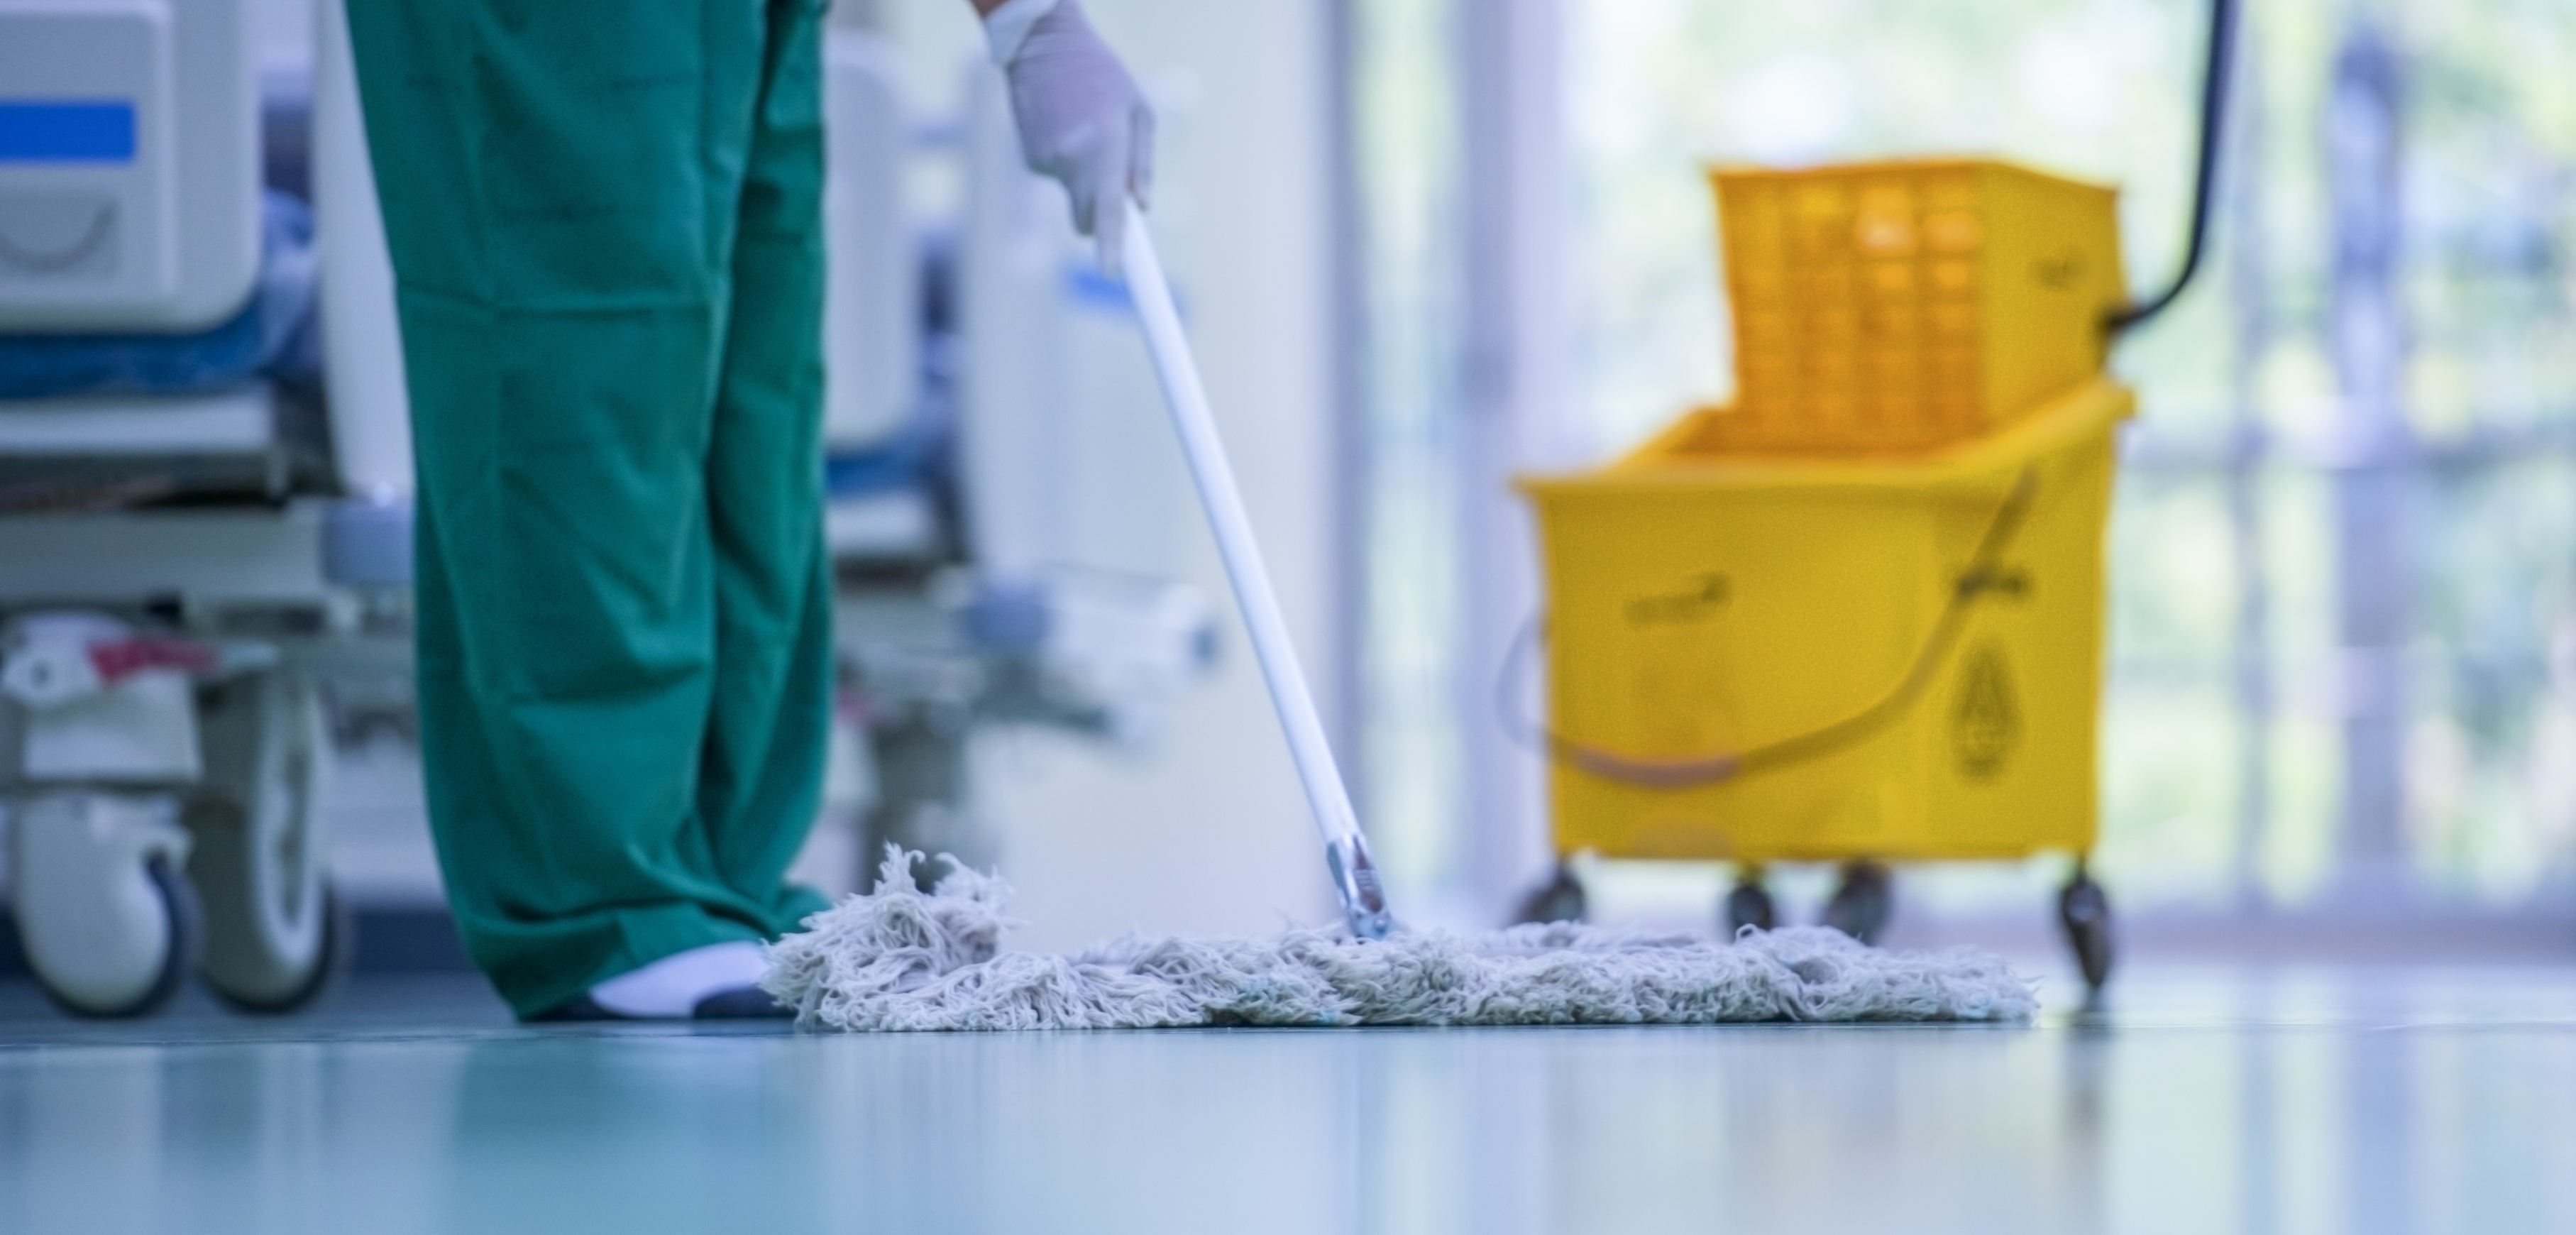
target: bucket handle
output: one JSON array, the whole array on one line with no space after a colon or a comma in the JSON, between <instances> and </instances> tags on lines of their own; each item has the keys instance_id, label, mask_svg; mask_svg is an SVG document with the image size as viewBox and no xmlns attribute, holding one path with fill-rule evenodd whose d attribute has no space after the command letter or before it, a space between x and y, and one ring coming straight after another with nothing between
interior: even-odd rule
<instances>
[{"instance_id":1,"label":"bucket handle","mask_svg":"<svg viewBox=\"0 0 2576 1235\"><path fill-rule=\"evenodd\" d=\"M1958 579L1934 627L1897 683L1872 703L1836 721L1796 735L1741 750L1670 759L1629 756L1571 739L1539 723L1517 720L1509 695L1519 664L1532 653L1543 631L1543 616L1534 614L1524 625L1506 658L1496 704L1505 728L1559 762L1595 776L1648 788L1679 789L1727 782L1746 775L1792 767L1844 750L1876 734L1918 701L1956 645L1974 601L2002 585L2001 558L2017 536L2038 493L2036 469L2024 469L1990 521L1966 570Z\"/></svg>"}]
</instances>

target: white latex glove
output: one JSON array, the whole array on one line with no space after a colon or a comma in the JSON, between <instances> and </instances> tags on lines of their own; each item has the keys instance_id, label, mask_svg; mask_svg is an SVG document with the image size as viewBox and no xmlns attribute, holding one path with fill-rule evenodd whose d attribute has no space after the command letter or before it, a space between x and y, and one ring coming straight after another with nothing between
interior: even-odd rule
<instances>
[{"instance_id":1,"label":"white latex glove","mask_svg":"<svg viewBox=\"0 0 2576 1235\"><path fill-rule=\"evenodd\" d=\"M1139 89L1113 50L1096 33L1076 0L1010 0L986 16L986 28L995 59L1006 71L1023 155L1030 170L1061 182L1070 196L1074 225L1081 234L1095 237L1103 270L1119 273L1124 214L1120 198L1130 194L1142 205L1149 197L1154 119Z\"/></svg>"}]
</instances>

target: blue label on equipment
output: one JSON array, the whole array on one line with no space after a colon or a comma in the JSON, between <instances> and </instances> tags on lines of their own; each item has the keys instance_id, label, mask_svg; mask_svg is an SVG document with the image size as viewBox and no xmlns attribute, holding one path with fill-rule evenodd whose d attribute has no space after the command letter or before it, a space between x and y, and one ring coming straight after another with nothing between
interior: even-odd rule
<instances>
[{"instance_id":1,"label":"blue label on equipment","mask_svg":"<svg viewBox=\"0 0 2576 1235\"><path fill-rule=\"evenodd\" d=\"M134 105L124 102L0 101L0 162L132 162L136 151L136 119Z\"/></svg>"}]
</instances>

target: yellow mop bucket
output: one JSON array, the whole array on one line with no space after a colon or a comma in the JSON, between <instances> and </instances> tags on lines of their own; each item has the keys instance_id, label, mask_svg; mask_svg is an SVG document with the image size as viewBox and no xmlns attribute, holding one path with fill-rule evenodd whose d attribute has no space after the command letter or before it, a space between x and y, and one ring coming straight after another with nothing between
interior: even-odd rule
<instances>
[{"instance_id":1,"label":"yellow mop bucket","mask_svg":"<svg viewBox=\"0 0 2576 1235\"><path fill-rule=\"evenodd\" d=\"M1908 455L1831 458L1744 457L1704 448L1716 410L1696 413L1635 453L1593 474L1522 482L1538 510L1545 566L1555 834L1559 852L1635 858L1766 860L1997 858L2090 847L2095 836L2096 732L2102 665L2105 529L2114 473L2114 428L2134 410L2129 390L2096 377L1988 437Z\"/></svg>"},{"instance_id":2,"label":"yellow mop bucket","mask_svg":"<svg viewBox=\"0 0 2576 1235\"><path fill-rule=\"evenodd\" d=\"M1550 754L1558 854L1737 862L1725 917L1739 926L1774 922L1760 868L1770 860L1842 860L1845 872L1824 919L1867 941L1886 920L1886 860L2008 858L2061 849L2078 856L2057 911L2088 987L2101 987L2113 958L2108 900L2083 863L2096 838L2096 738L2103 667L2104 552L2118 425L2134 412L2133 393L2102 376L2109 341L2164 311L2190 282L2204 251L2236 20L2236 0L2212 0L2190 230L2177 275L2160 293L2131 302L2121 269L2114 192L1993 160L1909 160L1792 171L1713 170L1736 345L1738 402L1690 413L1645 447L1589 475L1522 481L1537 511L1546 579L1549 722L1535 735ZM1583 916L1583 888L1566 863L1522 906L1525 922Z\"/></svg>"}]
</instances>

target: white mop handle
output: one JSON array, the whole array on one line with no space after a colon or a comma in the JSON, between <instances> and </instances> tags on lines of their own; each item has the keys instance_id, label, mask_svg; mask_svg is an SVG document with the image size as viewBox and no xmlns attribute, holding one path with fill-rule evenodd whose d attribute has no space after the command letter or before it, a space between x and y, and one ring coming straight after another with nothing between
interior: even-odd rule
<instances>
[{"instance_id":1,"label":"white mop handle","mask_svg":"<svg viewBox=\"0 0 2576 1235\"><path fill-rule=\"evenodd\" d=\"M1128 200L1122 251L1126 278L1187 464L1194 478L1317 825L1336 866L1335 876L1357 929L1363 909L1380 920L1385 911L1353 809L1293 647L1212 416L1202 381L1141 211ZM1363 934L1383 934L1383 922Z\"/></svg>"}]
</instances>

